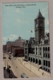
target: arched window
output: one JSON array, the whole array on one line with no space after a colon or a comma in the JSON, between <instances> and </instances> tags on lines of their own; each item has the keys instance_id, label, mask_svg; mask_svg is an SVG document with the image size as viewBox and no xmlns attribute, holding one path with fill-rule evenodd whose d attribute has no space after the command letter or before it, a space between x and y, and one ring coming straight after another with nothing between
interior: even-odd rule
<instances>
[{"instance_id":1,"label":"arched window","mask_svg":"<svg viewBox=\"0 0 53 80\"><path fill-rule=\"evenodd\" d=\"M38 63L38 60L36 58L36 63Z\"/></svg>"},{"instance_id":2,"label":"arched window","mask_svg":"<svg viewBox=\"0 0 53 80\"><path fill-rule=\"evenodd\" d=\"M29 60L30 62L30 58L29 56Z\"/></svg>"},{"instance_id":3,"label":"arched window","mask_svg":"<svg viewBox=\"0 0 53 80\"><path fill-rule=\"evenodd\" d=\"M41 64L41 60L39 60L39 66Z\"/></svg>"},{"instance_id":4,"label":"arched window","mask_svg":"<svg viewBox=\"0 0 53 80\"><path fill-rule=\"evenodd\" d=\"M32 59L31 57L31 61L32 63Z\"/></svg>"},{"instance_id":5,"label":"arched window","mask_svg":"<svg viewBox=\"0 0 53 80\"><path fill-rule=\"evenodd\" d=\"M33 57L33 62L35 62L35 59Z\"/></svg>"}]
</instances>

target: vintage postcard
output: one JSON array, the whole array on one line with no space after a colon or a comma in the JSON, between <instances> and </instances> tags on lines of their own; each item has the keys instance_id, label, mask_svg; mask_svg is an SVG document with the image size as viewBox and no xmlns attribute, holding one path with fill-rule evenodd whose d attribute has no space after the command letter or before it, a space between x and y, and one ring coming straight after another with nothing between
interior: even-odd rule
<instances>
[{"instance_id":1,"label":"vintage postcard","mask_svg":"<svg viewBox=\"0 0 53 80\"><path fill-rule=\"evenodd\" d=\"M3 77L8 79L9 78L37 78L35 77L42 78L51 77L51 67L50 62L51 64L50 57L50 36L49 15L48 16L49 12L49 7L48 2L26 2L22 3L24 2L18 3L19 2L12 3L12 2L10 3L2 3L2 38L3 42L2 40L3 50Z\"/></svg>"}]
</instances>

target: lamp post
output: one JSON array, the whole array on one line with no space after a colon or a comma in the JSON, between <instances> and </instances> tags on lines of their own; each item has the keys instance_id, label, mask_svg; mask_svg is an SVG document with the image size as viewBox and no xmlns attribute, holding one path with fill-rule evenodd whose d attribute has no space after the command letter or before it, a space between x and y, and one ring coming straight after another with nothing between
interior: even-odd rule
<instances>
[{"instance_id":1,"label":"lamp post","mask_svg":"<svg viewBox=\"0 0 53 80\"><path fill-rule=\"evenodd\" d=\"M31 60L30 62L30 72L31 70Z\"/></svg>"}]
</instances>

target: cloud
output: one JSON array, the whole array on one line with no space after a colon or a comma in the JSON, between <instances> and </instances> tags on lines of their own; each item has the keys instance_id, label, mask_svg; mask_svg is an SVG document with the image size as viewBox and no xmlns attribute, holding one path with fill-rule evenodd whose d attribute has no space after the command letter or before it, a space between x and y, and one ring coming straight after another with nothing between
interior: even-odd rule
<instances>
[{"instance_id":1,"label":"cloud","mask_svg":"<svg viewBox=\"0 0 53 80\"><path fill-rule=\"evenodd\" d=\"M46 26L47 25L49 25L49 20L47 18L45 21Z\"/></svg>"},{"instance_id":2,"label":"cloud","mask_svg":"<svg viewBox=\"0 0 53 80\"><path fill-rule=\"evenodd\" d=\"M30 31L27 31L27 33L30 33Z\"/></svg>"},{"instance_id":3,"label":"cloud","mask_svg":"<svg viewBox=\"0 0 53 80\"><path fill-rule=\"evenodd\" d=\"M16 9L16 12L19 13L21 11L18 9Z\"/></svg>"},{"instance_id":4,"label":"cloud","mask_svg":"<svg viewBox=\"0 0 53 80\"><path fill-rule=\"evenodd\" d=\"M48 29L44 31L47 33L49 33L49 29Z\"/></svg>"},{"instance_id":5,"label":"cloud","mask_svg":"<svg viewBox=\"0 0 53 80\"><path fill-rule=\"evenodd\" d=\"M19 19L17 19L17 22L19 23L23 22Z\"/></svg>"},{"instance_id":6,"label":"cloud","mask_svg":"<svg viewBox=\"0 0 53 80\"><path fill-rule=\"evenodd\" d=\"M19 18L16 20L16 24L19 25L28 25L32 23L28 20L23 18Z\"/></svg>"},{"instance_id":7,"label":"cloud","mask_svg":"<svg viewBox=\"0 0 53 80\"><path fill-rule=\"evenodd\" d=\"M24 19L17 19L17 23L20 24L20 25L25 23Z\"/></svg>"},{"instance_id":8,"label":"cloud","mask_svg":"<svg viewBox=\"0 0 53 80\"><path fill-rule=\"evenodd\" d=\"M13 34L9 36L9 40L14 40L18 38L18 36Z\"/></svg>"},{"instance_id":9,"label":"cloud","mask_svg":"<svg viewBox=\"0 0 53 80\"><path fill-rule=\"evenodd\" d=\"M17 8L15 12L18 13L24 14L23 13L23 12L18 9Z\"/></svg>"},{"instance_id":10,"label":"cloud","mask_svg":"<svg viewBox=\"0 0 53 80\"><path fill-rule=\"evenodd\" d=\"M7 41L8 38L6 37L1 38L5 41Z\"/></svg>"},{"instance_id":11,"label":"cloud","mask_svg":"<svg viewBox=\"0 0 53 80\"><path fill-rule=\"evenodd\" d=\"M45 7L45 9L44 7L42 11L45 12L48 8L48 6Z\"/></svg>"},{"instance_id":12,"label":"cloud","mask_svg":"<svg viewBox=\"0 0 53 80\"><path fill-rule=\"evenodd\" d=\"M18 36L13 34L8 37L3 37L3 39L2 37L3 41L9 41L7 40L12 41L18 38Z\"/></svg>"},{"instance_id":13,"label":"cloud","mask_svg":"<svg viewBox=\"0 0 53 80\"><path fill-rule=\"evenodd\" d=\"M43 16L47 14L48 8L48 6L46 6L46 7L42 9Z\"/></svg>"}]
</instances>

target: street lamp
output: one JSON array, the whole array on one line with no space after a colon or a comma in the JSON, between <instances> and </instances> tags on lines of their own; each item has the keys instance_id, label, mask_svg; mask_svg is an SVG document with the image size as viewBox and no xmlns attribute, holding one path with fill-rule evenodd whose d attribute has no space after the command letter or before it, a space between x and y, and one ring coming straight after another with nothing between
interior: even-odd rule
<instances>
[{"instance_id":1,"label":"street lamp","mask_svg":"<svg viewBox=\"0 0 53 80\"><path fill-rule=\"evenodd\" d=\"M30 72L31 70L31 60L30 62Z\"/></svg>"}]
</instances>

